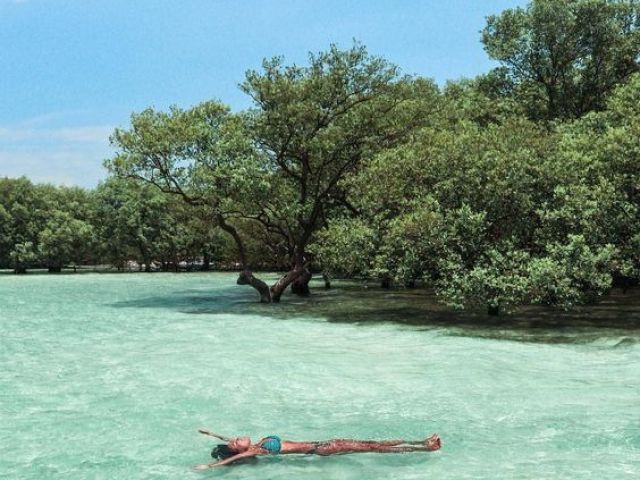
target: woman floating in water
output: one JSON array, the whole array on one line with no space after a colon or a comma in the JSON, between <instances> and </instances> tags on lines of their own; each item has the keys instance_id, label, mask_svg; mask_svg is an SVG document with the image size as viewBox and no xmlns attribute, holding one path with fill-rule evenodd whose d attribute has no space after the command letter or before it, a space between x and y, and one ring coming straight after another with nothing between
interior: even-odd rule
<instances>
[{"instance_id":1,"label":"woman floating in water","mask_svg":"<svg viewBox=\"0 0 640 480\"><path fill-rule=\"evenodd\" d=\"M229 438L200 428L199 433L221 439L228 443L214 448L211 455L221 460L214 463L197 465L193 468L200 470L226 465L236 461L262 455L291 454L313 454L325 456L330 455L371 452L382 453L398 453L422 451L434 451L441 448L441 441L437 433L422 441L389 440L382 441L343 439L336 439L324 441L306 441L298 442L283 440L276 436L265 437L256 444L252 444L251 439L246 437Z\"/></svg>"}]
</instances>

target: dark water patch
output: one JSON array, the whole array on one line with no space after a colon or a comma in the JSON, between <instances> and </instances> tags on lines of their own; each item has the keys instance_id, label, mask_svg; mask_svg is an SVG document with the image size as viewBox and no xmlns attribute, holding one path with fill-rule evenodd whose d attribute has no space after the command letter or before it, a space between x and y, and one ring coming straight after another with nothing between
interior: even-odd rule
<instances>
[{"instance_id":1,"label":"dark water patch","mask_svg":"<svg viewBox=\"0 0 640 480\"><path fill-rule=\"evenodd\" d=\"M613 344L613 348L622 348L631 347L640 343L640 338L625 337L621 339L614 345Z\"/></svg>"},{"instance_id":2,"label":"dark water patch","mask_svg":"<svg viewBox=\"0 0 640 480\"><path fill-rule=\"evenodd\" d=\"M112 303L109 306L120 308L151 308L168 309L190 314L229 314L262 316L283 320L304 318L321 319L331 322L364 325L383 323L393 323L420 329L445 329L448 335L555 344L586 344L608 339L602 346L608 348L623 348L640 343L640 292L636 291L625 294L616 292L597 305L581 306L569 311L539 306L521 307L514 313L491 317L481 310L455 311L441 304L432 291L423 289L408 289L388 290L352 282L334 282L334 288L326 290L317 285L306 298L286 293L279 304L260 304L255 293L250 288L233 285L207 290L202 288L181 290L162 295Z\"/></svg>"}]
</instances>

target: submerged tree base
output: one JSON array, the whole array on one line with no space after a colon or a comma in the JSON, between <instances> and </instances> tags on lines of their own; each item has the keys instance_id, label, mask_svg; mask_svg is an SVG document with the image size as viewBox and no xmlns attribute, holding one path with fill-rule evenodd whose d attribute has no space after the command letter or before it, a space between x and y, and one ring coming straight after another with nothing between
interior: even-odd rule
<instances>
[{"instance_id":1,"label":"submerged tree base","mask_svg":"<svg viewBox=\"0 0 640 480\"><path fill-rule=\"evenodd\" d=\"M312 277L311 272L305 268L298 278L292 282L291 287L291 292L295 294L305 296L310 294L309 283Z\"/></svg>"},{"instance_id":2,"label":"submerged tree base","mask_svg":"<svg viewBox=\"0 0 640 480\"><path fill-rule=\"evenodd\" d=\"M252 272L248 270L243 270L239 275L236 283L239 285L249 285L253 287L260 295L260 302L265 303L272 303L272 297L271 292L269 286L265 282L258 278L254 276Z\"/></svg>"},{"instance_id":3,"label":"submerged tree base","mask_svg":"<svg viewBox=\"0 0 640 480\"><path fill-rule=\"evenodd\" d=\"M309 282L311 278L311 274L307 268L303 267L296 267L286 273L278 279L270 288L267 283L257 277L249 270L245 269L239 275L236 283L239 285L249 285L255 289L259 294L261 303L278 303L286 288L291 285L295 282L302 277L303 281L299 285L302 290L306 289L307 295L309 292Z\"/></svg>"}]
</instances>

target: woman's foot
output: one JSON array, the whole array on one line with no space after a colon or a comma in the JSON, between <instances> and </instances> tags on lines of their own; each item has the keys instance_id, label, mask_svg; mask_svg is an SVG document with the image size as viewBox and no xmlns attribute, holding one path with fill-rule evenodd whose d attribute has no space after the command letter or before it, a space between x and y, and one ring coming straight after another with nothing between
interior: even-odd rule
<instances>
[{"instance_id":1,"label":"woman's foot","mask_svg":"<svg viewBox=\"0 0 640 480\"><path fill-rule=\"evenodd\" d=\"M440 437L437 435L439 434L435 434L428 438L424 441L424 445L426 446L429 451L434 451L438 450L442 447L442 443Z\"/></svg>"}]
</instances>

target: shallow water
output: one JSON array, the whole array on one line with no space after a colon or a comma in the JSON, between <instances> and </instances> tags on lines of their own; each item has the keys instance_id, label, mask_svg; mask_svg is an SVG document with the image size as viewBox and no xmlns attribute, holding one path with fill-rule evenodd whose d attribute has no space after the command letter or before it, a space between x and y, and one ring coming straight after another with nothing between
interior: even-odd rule
<instances>
[{"instance_id":1,"label":"shallow water","mask_svg":"<svg viewBox=\"0 0 640 480\"><path fill-rule=\"evenodd\" d=\"M386 292L345 286L304 299L287 297L282 305L258 305L251 290L235 286L234 274L13 275L0 276L0 477L16 479L200 479L218 476L228 479L351 479L640 478L640 309L632 298L613 299L615 303L566 316L543 310L530 310L515 321L477 324L488 319L480 315L454 315L437 306L422 292ZM279 435L291 439L323 439L335 437L419 439L438 431L445 442L442 452L395 455L365 454L326 458L310 456L262 458L256 463L202 473L190 471L193 464L207 462L212 441L196 433L198 426L228 434Z\"/></svg>"}]
</instances>

